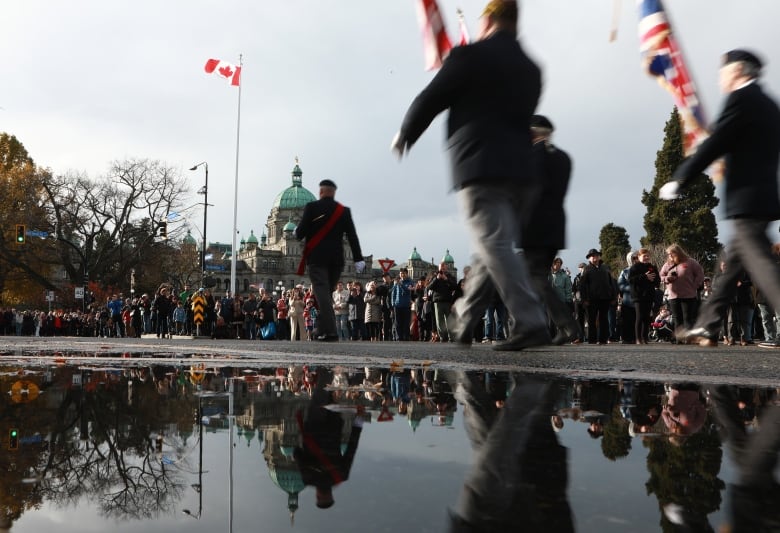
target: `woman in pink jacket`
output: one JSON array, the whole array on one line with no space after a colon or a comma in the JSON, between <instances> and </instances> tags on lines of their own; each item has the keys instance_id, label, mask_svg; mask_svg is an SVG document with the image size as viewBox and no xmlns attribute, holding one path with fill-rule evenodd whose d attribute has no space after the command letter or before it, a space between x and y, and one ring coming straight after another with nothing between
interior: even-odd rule
<instances>
[{"instance_id":1,"label":"woman in pink jacket","mask_svg":"<svg viewBox=\"0 0 780 533\"><path fill-rule=\"evenodd\" d=\"M703 283L704 277L703 269L697 261L689 257L685 251L677 244L672 244L666 250L668 258L660 272L661 280L665 285L670 308L672 313L675 328L683 326L686 330L692 328L697 316L699 303L698 292Z\"/></svg>"}]
</instances>

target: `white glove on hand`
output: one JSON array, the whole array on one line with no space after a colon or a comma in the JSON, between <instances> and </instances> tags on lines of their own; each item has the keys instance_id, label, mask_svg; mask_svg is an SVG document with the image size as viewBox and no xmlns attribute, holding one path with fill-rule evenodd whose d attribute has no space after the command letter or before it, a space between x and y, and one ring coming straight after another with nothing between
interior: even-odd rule
<instances>
[{"instance_id":1,"label":"white glove on hand","mask_svg":"<svg viewBox=\"0 0 780 533\"><path fill-rule=\"evenodd\" d=\"M402 140L400 130L395 135L391 143L391 150L398 158L400 160L403 158L404 154L407 150L406 142Z\"/></svg>"},{"instance_id":2,"label":"white glove on hand","mask_svg":"<svg viewBox=\"0 0 780 533\"><path fill-rule=\"evenodd\" d=\"M658 194L660 199L665 200L674 200L679 198L679 193L680 185L678 181L670 181L663 185L659 190Z\"/></svg>"},{"instance_id":3,"label":"white glove on hand","mask_svg":"<svg viewBox=\"0 0 780 533\"><path fill-rule=\"evenodd\" d=\"M363 272L365 268L365 262L363 261L356 261L355 264L355 271L359 274Z\"/></svg>"}]
</instances>

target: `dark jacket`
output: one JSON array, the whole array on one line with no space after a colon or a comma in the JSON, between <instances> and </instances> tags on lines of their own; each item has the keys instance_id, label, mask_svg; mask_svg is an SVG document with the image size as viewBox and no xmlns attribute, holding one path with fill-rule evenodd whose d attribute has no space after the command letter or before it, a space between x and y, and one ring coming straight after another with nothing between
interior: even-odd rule
<instances>
[{"instance_id":1,"label":"dark jacket","mask_svg":"<svg viewBox=\"0 0 780 533\"><path fill-rule=\"evenodd\" d=\"M636 262L629 270L628 278L631 290L632 302L654 302L656 290L660 285L660 277L658 269L653 265L649 263ZM656 275L653 281L648 280L646 274L653 271Z\"/></svg>"},{"instance_id":2,"label":"dark jacket","mask_svg":"<svg viewBox=\"0 0 780 533\"><path fill-rule=\"evenodd\" d=\"M443 280L437 275L428 285L425 290L431 295L433 303L452 302L453 300L453 294L457 286L457 281L445 272Z\"/></svg>"},{"instance_id":3,"label":"dark jacket","mask_svg":"<svg viewBox=\"0 0 780 533\"><path fill-rule=\"evenodd\" d=\"M571 160L567 153L548 143L541 141L534 144L532 150L534 164L542 185L540 196L530 216L522 228L520 236L523 248L532 248L561 249L565 248L566 215L564 208L564 203L569 183L572 165Z\"/></svg>"},{"instance_id":4,"label":"dark jacket","mask_svg":"<svg viewBox=\"0 0 780 533\"><path fill-rule=\"evenodd\" d=\"M531 150L529 122L538 102L541 90L541 74L539 68L525 53L512 32L500 31L488 38L471 44L454 48L437 74L425 89L415 98L407 112L400 129L401 139L409 146L413 145L435 117L445 109L449 109L447 133L452 169L453 188L457 190L476 181L511 183L517 180L532 182L535 178L532 166L528 164Z\"/></svg>"},{"instance_id":5,"label":"dark jacket","mask_svg":"<svg viewBox=\"0 0 780 533\"><path fill-rule=\"evenodd\" d=\"M777 172L780 155L780 110L775 102L765 94L756 81L730 93L712 133L699 147L694 155L682 163L672 176L684 186L687 181L703 172L711 162L725 155L725 214L727 218L750 218L764 220L775 220L780 218L780 200L778 196Z\"/></svg>"},{"instance_id":6,"label":"dark jacket","mask_svg":"<svg viewBox=\"0 0 780 533\"><path fill-rule=\"evenodd\" d=\"M597 266L589 263L584 268L580 283L580 288L583 301L600 300L615 300L617 297L617 287L610 273L608 266L601 264Z\"/></svg>"},{"instance_id":7,"label":"dark jacket","mask_svg":"<svg viewBox=\"0 0 780 533\"><path fill-rule=\"evenodd\" d=\"M344 211L330 231L308 255L307 264L322 265L344 265L343 244L343 236L346 235L352 252L352 259L360 262L363 258L359 242L349 208L345 207ZM310 202L305 206L300 223L296 228L295 232L297 239L311 240L328 221L336 208L337 203L333 197L325 197L316 201Z\"/></svg>"}]
</instances>

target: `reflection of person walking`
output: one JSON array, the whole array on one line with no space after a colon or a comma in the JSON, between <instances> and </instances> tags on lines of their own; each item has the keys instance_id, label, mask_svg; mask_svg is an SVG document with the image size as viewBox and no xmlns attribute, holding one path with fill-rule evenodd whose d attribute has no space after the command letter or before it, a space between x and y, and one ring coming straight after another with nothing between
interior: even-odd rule
<instances>
[{"instance_id":1,"label":"reflection of person walking","mask_svg":"<svg viewBox=\"0 0 780 533\"><path fill-rule=\"evenodd\" d=\"M536 107L541 91L540 70L524 52L517 40L518 7L516 1L492 0L481 15L478 42L453 49L436 76L412 103L391 146L400 157L411 147L439 113L449 108L448 131L453 183L470 229L472 250L475 254L465 294L454 303L449 328L451 340L470 345L476 324L480 321L496 290L505 304L510 318L508 341L493 346L500 350L516 350L548 343L550 339L543 308L531 285L525 260L514 253L513 245L518 239L519 218L531 210L540 188L532 163L529 121Z\"/></svg>"},{"instance_id":2,"label":"reflection of person walking","mask_svg":"<svg viewBox=\"0 0 780 533\"><path fill-rule=\"evenodd\" d=\"M336 183L327 179L319 183L319 200L307 203L304 209L301 220L295 231L297 237L306 241L298 274L302 276L304 264L308 265L308 270L313 292L317 302L322 302L317 319L317 332L314 340L325 341L338 341L335 312L331 304L331 293L335 288L344 267L343 238L346 234L355 264L355 271L361 273L365 267L359 242L351 215L350 209L335 201Z\"/></svg>"},{"instance_id":3,"label":"reflection of person walking","mask_svg":"<svg viewBox=\"0 0 780 533\"><path fill-rule=\"evenodd\" d=\"M713 160L725 155L725 209L727 218L733 219L733 236L727 248L727 267L721 281L704 304L694 328L680 333L680 339L706 346L716 346L721 317L735 294L737 277L743 268L748 272L753 282L775 308L780 308L780 265L770 256L771 244L766 233L768 223L780 217L777 176L780 153L780 108L758 85L762 64L757 56L747 50L732 50L724 55L720 75L720 85L723 92L728 94L723 110L710 137L704 141L693 156L678 167L673 176L675 180L664 185L659 191L659 198L674 200L688 181L702 172Z\"/></svg>"}]
</instances>

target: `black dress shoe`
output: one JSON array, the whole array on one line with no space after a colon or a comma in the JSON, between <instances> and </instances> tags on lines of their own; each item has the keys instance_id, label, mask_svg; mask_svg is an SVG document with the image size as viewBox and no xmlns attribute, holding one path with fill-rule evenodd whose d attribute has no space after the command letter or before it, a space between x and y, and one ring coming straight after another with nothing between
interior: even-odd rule
<instances>
[{"instance_id":1,"label":"black dress shoe","mask_svg":"<svg viewBox=\"0 0 780 533\"><path fill-rule=\"evenodd\" d=\"M525 335L513 337L505 341L497 343L492 346L493 350L500 351L518 351L526 348L551 344L551 340L547 329Z\"/></svg>"},{"instance_id":2,"label":"black dress shoe","mask_svg":"<svg viewBox=\"0 0 780 533\"><path fill-rule=\"evenodd\" d=\"M316 341L323 342L337 342L340 340L339 339L338 335L319 335L314 338Z\"/></svg>"},{"instance_id":3,"label":"black dress shoe","mask_svg":"<svg viewBox=\"0 0 780 533\"><path fill-rule=\"evenodd\" d=\"M564 327L560 328L555 336L552 340L550 344L557 345L561 345L569 343L574 341L579 338L579 330L578 326L574 327Z\"/></svg>"},{"instance_id":4,"label":"black dress shoe","mask_svg":"<svg viewBox=\"0 0 780 533\"><path fill-rule=\"evenodd\" d=\"M713 347L717 346L717 335L712 335L709 331L702 327L698 327L687 330L683 329L680 331L676 332L676 337L679 343L694 344L698 344L703 347Z\"/></svg>"}]
</instances>

